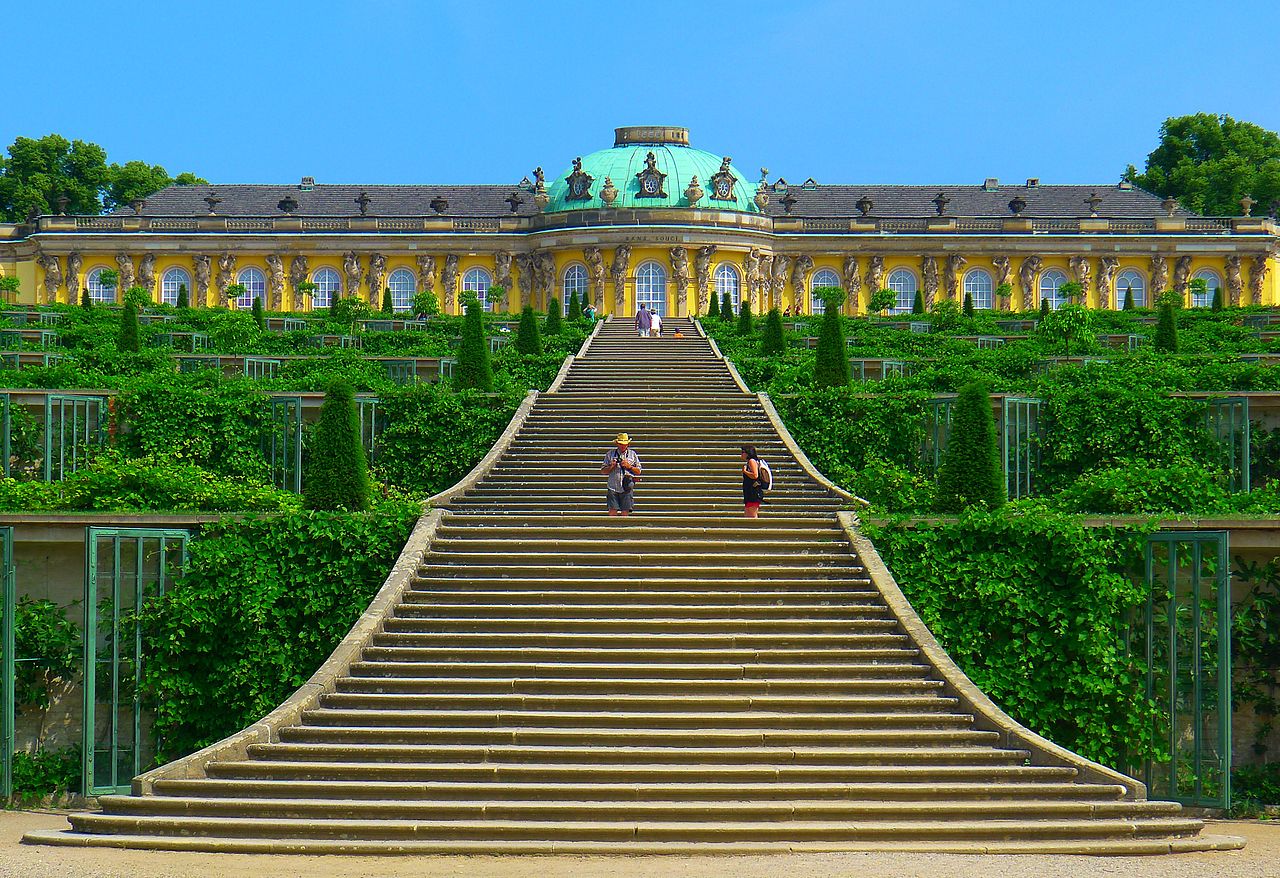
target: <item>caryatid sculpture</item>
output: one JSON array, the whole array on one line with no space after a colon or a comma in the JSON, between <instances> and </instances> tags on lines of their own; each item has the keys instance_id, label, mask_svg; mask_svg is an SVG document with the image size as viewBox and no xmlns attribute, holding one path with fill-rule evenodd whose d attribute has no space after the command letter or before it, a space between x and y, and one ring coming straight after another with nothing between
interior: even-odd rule
<instances>
[{"instance_id":1,"label":"caryatid sculpture","mask_svg":"<svg viewBox=\"0 0 1280 878\"><path fill-rule=\"evenodd\" d=\"M588 270L592 293L592 300L598 312L602 312L604 307L605 285L605 277L606 271L602 251L600 247L588 247L583 249L583 254Z\"/></svg>"},{"instance_id":2,"label":"caryatid sculpture","mask_svg":"<svg viewBox=\"0 0 1280 878\"><path fill-rule=\"evenodd\" d=\"M542 302L547 302L554 293L555 288L556 270L555 255L549 251L543 251L535 255L533 266L535 285L535 294L539 296Z\"/></svg>"},{"instance_id":3,"label":"caryatid sculpture","mask_svg":"<svg viewBox=\"0 0 1280 878\"><path fill-rule=\"evenodd\" d=\"M694 259L697 288L697 300L696 311L698 315L706 314L708 310L710 293L712 284L711 262L718 248L714 245L708 245L699 249Z\"/></svg>"},{"instance_id":4,"label":"caryatid sculpture","mask_svg":"<svg viewBox=\"0 0 1280 878\"><path fill-rule=\"evenodd\" d=\"M1226 282L1229 295L1229 304L1233 307L1240 306L1243 290L1243 281L1241 269L1241 257L1235 253L1225 257L1225 270Z\"/></svg>"},{"instance_id":5,"label":"caryatid sculpture","mask_svg":"<svg viewBox=\"0 0 1280 878\"><path fill-rule=\"evenodd\" d=\"M228 252L221 254L218 258L218 273L216 279L216 283L218 291L218 304L224 307L228 307L227 289L234 281L234 273L237 260L237 256L233 253Z\"/></svg>"},{"instance_id":6,"label":"caryatid sculpture","mask_svg":"<svg viewBox=\"0 0 1280 878\"><path fill-rule=\"evenodd\" d=\"M270 254L265 259L267 267L267 306L269 310L280 311L283 306L283 293L285 285L285 272L282 257L276 254Z\"/></svg>"},{"instance_id":7,"label":"caryatid sculpture","mask_svg":"<svg viewBox=\"0 0 1280 878\"><path fill-rule=\"evenodd\" d=\"M940 280L936 257L925 255L921 260L922 290L925 310L932 310L935 302Z\"/></svg>"},{"instance_id":8,"label":"caryatid sculpture","mask_svg":"<svg viewBox=\"0 0 1280 878\"><path fill-rule=\"evenodd\" d=\"M343 255L343 269L345 281L345 294L350 297L360 298L360 286L362 271L358 254L353 251L349 251Z\"/></svg>"},{"instance_id":9,"label":"caryatid sculpture","mask_svg":"<svg viewBox=\"0 0 1280 878\"><path fill-rule=\"evenodd\" d=\"M1099 298L1098 307L1102 309L1108 309L1112 307L1112 297L1115 279L1118 273L1119 265L1119 258L1112 256L1102 256L1100 260L1098 278L1098 292Z\"/></svg>"},{"instance_id":10,"label":"caryatid sculpture","mask_svg":"<svg viewBox=\"0 0 1280 878\"><path fill-rule=\"evenodd\" d=\"M459 257L455 254L446 254L441 276L441 284L444 304L443 306L445 313L450 314L454 312L456 305L456 299L458 284L458 273Z\"/></svg>"},{"instance_id":11,"label":"caryatid sculpture","mask_svg":"<svg viewBox=\"0 0 1280 878\"><path fill-rule=\"evenodd\" d=\"M761 269L761 251L757 248L751 248L744 257L744 286L741 292L741 298L747 301L753 301L760 283Z\"/></svg>"},{"instance_id":12,"label":"caryatid sculpture","mask_svg":"<svg viewBox=\"0 0 1280 878\"><path fill-rule=\"evenodd\" d=\"M44 275L43 279L44 299L45 304L57 304L57 294L63 283L63 276L59 258L51 254L41 253L35 262L43 269Z\"/></svg>"},{"instance_id":13,"label":"caryatid sculpture","mask_svg":"<svg viewBox=\"0 0 1280 878\"><path fill-rule=\"evenodd\" d=\"M207 305L212 273L212 260L210 256L205 254L196 254L192 256L193 263L194 305L202 307Z\"/></svg>"},{"instance_id":14,"label":"caryatid sculpture","mask_svg":"<svg viewBox=\"0 0 1280 878\"><path fill-rule=\"evenodd\" d=\"M688 286L691 280L687 248L680 246L669 248L669 255L672 277L674 297L672 310L677 314L682 313L687 299Z\"/></svg>"},{"instance_id":15,"label":"caryatid sculpture","mask_svg":"<svg viewBox=\"0 0 1280 878\"><path fill-rule=\"evenodd\" d=\"M127 253L122 251L116 254L115 261L118 267L119 277L119 282L117 288L121 293L135 286L136 286L136 276L134 264L131 256Z\"/></svg>"},{"instance_id":16,"label":"caryatid sculpture","mask_svg":"<svg viewBox=\"0 0 1280 878\"><path fill-rule=\"evenodd\" d=\"M83 256L78 252L71 252L67 258L66 281L68 292L68 301L73 304L79 301L80 295L80 277L83 266Z\"/></svg>"},{"instance_id":17,"label":"caryatid sculpture","mask_svg":"<svg viewBox=\"0 0 1280 878\"><path fill-rule=\"evenodd\" d=\"M1037 296L1037 279L1043 265L1042 257L1037 256L1030 256L1023 259L1019 267L1019 278L1023 293L1023 309L1029 309L1038 305Z\"/></svg>"},{"instance_id":18,"label":"caryatid sculpture","mask_svg":"<svg viewBox=\"0 0 1280 878\"><path fill-rule=\"evenodd\" d=\"M510 251L500 250L495 253L495 285L502 287L506 294L514 293L512 276L513 266L513 256ZM520 298L521 305L531 304L531 300L526 297L525 291L522 288Z\"/></svg>"},{"instance_id":19,"label":"caryatid sculpture","mask_svg":"<svg viewBox=\"0 0 1280 878\"><path fill-rule=\"evenodd\" d=\"M1182 255L1177 258L1174 269L1174 288L1184 300L1188 293L1192 263L1192 257L1189 255Z\"/></svg>"},{"instance_id":20,"label":"caryatid sculpture","mask_svg":"<svg viewBox=\"0 0 1280 878\"><path fill-rule=\"evenodd\" d=\"M872 255L869 261L867 273L867 281L872 294L883 289L885 266L884 257L880 255Z\"/></svg>"},{"instance_id":21,"label":"caryatid sculpture","mask_svg":"<svg viewBox=\"0 0 1280 878\"><path fill-rule=\"evenodd\" d=\"M961 272L967 261L964 257L958 254L950 254L946 257L945 270L945 286L947 297L953 301L960 301L959 293Z\"/></svg>"},{"instance_id":22,"label":"caryatid sculpture","mask_svg":"<svg viewBox=\"0 0 1280 878\"><path fill-rule=\"evenodd\" d=\"M1169 289L1168 282L1168 261L1165 256L1157 254L1150 257L1149 264L1151 280L1151 301Z\"/></svg>"},{"instance_id":23,"label":"caryatid sculpture","mask_svg":"<svg viewBox=\"0 0 1280 878\"><path fill-rule=\"evenodd\" d=\"M795 258L791 271L791 283L794 300L797 304L804 301L807 287L806 281L814 267L814 260L809 255L802 255ZM772 307L782 307L781 296L777 295Z\"/></svg>"},{"instance_id":24,"label":"caryatid sculpture","mask_svg":"<svg viewBox=\"0 0 1280 878\"><path fill-rule=\"evenodd\" d=\"M387 260L384 254L374 253L369 256L369 267L367 275L367 283L370 295L369 301L375 310L380 308L385 284Z\"/></svg>"},{"instance_id":25,"label":"caryatid sculpture","mask_svg":"<svg viewBox=\"0 0 1280 878\"><path fill-rule=\"evenodd\" d=\"M1068 260L1068 266L1072 273L1074 280L1080 285L1080 304L1085 304L1090 289L1092 268L1088 257L1080 255L1073 255Z\"/></svg>"},{"instance_id":26,"label":"caryatid sculpture","mask_svg":"<svg viewBox=\"0 0 1280 878\"><path fill-rule=\"evenodd\" d=\"M770 254L762 254L760 258L760 268L758 273L757 284L752 293L751 302L753 310L758 313L764 310L764 303L771 294L773 279L773 272L777 256Z\"/></svg>"},{"instance_id":27,"label":"caryatid sculpture","mask_svg":"<svg viewBox=\"0 0 1280 878\"><path fill-rule=\"evenodd\" d=\"M998 306L1000 310L1007 311L1011 308L1011 295L1012 289L1011 285L1012 269L1010 257L1006 255L996 255L992 260L995 271L995 283L997 291L1003 286L1007 291L999 297Z\"/></svg>"},{"instance_id":28,"label":"caryatid sculpture","mask_svg":"<svg viewBox=\"0 0 1280 878\"><path fill-rule=\"evenodd\" d=\"M1258 305L1263 303L1263 292L1270 265L1270 257L1267 252L1254 254L1251 259L1249 285L1250 289L1251 304Z\"/></svg>"},{"instance_id":29,"label":"caryatid sculpture","mask_svg":"<svg viewBox=\"0 0 1280 878\"><path fill-rule=\"evenodd\" d=\"M143 255L139 263L138 272L138 285L146 289L149 295L154 298L156 277L155 270L156 258L155 254L148 253Z\"/></svg>"},{"instance_id":30,"label":"caryatid sculpture","mask_svg":"<svg viewBox=\"0 0 1280 878\"><path fill-rule=\"evenodd\" d=\"M632 248L626 245L621 245L616 248L610 269L614 290L614 314L621 315L625 313L626 280L631 256Z\"/></svg>"},{"instance_id":31,"label":"caryatid sculpture","mask_svg":"<svg viewBox=\"0 0 1280 878\"><path fill-rule=\"evenodd\" d=\"M528 253L522 253L514 256L513 261L517 272L518 294L522 302L531 302L536 290L536 271L534 254Z\"/></svg>"},{"instance_id":32,"label":"caryatid sculpture","mask_svg":"<svg viewBox=\"0 0 1280 878\"><path fill-rule=\"evenodd\" d=\"M301 308L305 298L299 288L302 283L307 282L309 273L309 265L307 256L298 254L291 257L289 269L289 277L293 292L293 308Z\"/></svg>"},{"instance_id":33,"label":"caryatid sculpture","mask_svg":"<svg viewBox=\"0 0 1280 878\"><path fill-rule=\"evenodd\" d=\"M858 257L852 254L845 257L842 268L842 280L850 303L856 307L862 286L862 279Z\"/></svg>"},{"instance_id":34,"label":"caryatid sculpture","mask_svg":"<svg viewBox=\"0 0 1280 878\"><path fill-rule=\"evenodd\" d=\"M760 307L760 314L772 307L781 307L781 303L784 297L787 284L795 258L780 254L775 254L773 259L771 293L769 297L763 298ZM796 306L799 307L799 299Z\"/></svg>"},{"instance_id":35,"label":"caryatid sculpture","mask_svg":"<svg viewBox=\"0 0 1280 878\"><path fill-rule=\"evenodd\" d=\"M417 285L419 292L434 293L437 269L436 258L433 254L420 254L415 257L418 270Z\"/></svg>"}]
</instances>

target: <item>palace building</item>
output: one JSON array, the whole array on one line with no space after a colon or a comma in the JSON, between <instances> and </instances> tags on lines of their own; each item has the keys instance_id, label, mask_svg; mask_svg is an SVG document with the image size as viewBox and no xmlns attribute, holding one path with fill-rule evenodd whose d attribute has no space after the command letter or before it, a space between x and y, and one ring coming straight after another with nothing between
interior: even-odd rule
<instances>
[{"instance_id":1,"label":"palace building","mask_svg":"<svg viewBox=\"0 0 1280 878\"><path fill-rule=\"evenodd\" d=\"M540 167L514 185L327 185L305 177L295 184L172 186L111 215L47 215L0 228L0 275L17 275L20 303L76 302L84 287L95 300L113 302L130 286L143 285L156 299L173 304L185 285L192 304L248 306L259 296L268 310L311 310L353 294L379 305L388 288L397 309L409 310L416 291L434 291L446 313L458 312L465 293L473 293L492 311L546 306L549 297L587 296L602 313L632 313L642 302L672 316L705 313L711 293L750 300L754 312L776 306L809 313L822 310L812 290L837 285L849 291L847 313L865 313L875 289L895 290L897 311L908 311L918 290L927 304L970 294L976 308L1019 310L1063 303L1062 285L1078 281L1090 307L1120 308L1128 291L1140 307L1166 288L1180 291L1189 306L1208 305L1220 287L1228 304L1280 304L1280 225L1274 217L1252 216L1253 200L1243 197L1240 217L1203 217L1126 183L1093 185L1005 184L991 178L979 184L922 186L829 184L814 180L748 179L728 157L694 148L684 127L618 127L612 147L574 158L558 176L546 178ZM115 287L100 283L104 268L119 272ZM228 290L238 284L245 292L229 301Z\"/></svg>"}]
</instances>

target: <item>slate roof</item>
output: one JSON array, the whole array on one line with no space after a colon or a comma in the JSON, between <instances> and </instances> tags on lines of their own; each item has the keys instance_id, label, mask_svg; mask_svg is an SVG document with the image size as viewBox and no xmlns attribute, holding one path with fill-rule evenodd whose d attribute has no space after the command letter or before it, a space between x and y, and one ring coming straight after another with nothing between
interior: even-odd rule
<instances>
[{"instance_id":1,"label":"slate roof","mask_svg":"<svg viewBox=\"0 0 1280 878\"><path fill-rule=\"evenodd\" d=\"M1023 217L1076 218L1090 216L1086 199L1096 192L1102 200L1097 211L1102 218L1143 219L1166 216L1160 198L1139 188L1121 189L1115 185L1076 185L1000 186L991 191L975 185L818 185L807 188L794 183L786 189L771 187L767 213L773 216L786 215L782 199L789 193L796 198L789 215L796 217L859 217L856 202L865 195L873 199L872 218L919 218L937 215L933 199L942 191L951 199L944 215L960 217L1007 217L1013 215L1007 203L1018 194L1027 202ZM444 217L534 216L536 212L532 192L516 185L359 185L317 184L309 191L293 185L233 184L169 187L148 197L142 214L150 216L202 216L210 213L203 198L213 192L222 199L215 212L220 216L269 217L286 215L278 205L288 195L297 200L296 216L343 217L359 216L356 199L363 190L370 197L369 216L436 216L429 202L440 196L449 202ZM505 199L517 190L523 200L514 214ZM132 214L131 208L121 208L115 215ZM1195 215L1179 208L1177 216Z\"/></svg>"}]
</instances>

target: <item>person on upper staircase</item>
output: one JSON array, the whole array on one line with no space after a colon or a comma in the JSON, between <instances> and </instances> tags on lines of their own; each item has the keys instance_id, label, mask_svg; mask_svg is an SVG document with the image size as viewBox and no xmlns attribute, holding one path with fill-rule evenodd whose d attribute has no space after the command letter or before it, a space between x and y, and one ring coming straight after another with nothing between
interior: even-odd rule
<instances>
[{"instance_id":1,"label":"person on upper staircase","mask_svg":"<svg viewBox=\"0 0 1280 878\"><path fill-rule=\"evenodd\" d=\"M663 326L661 315L655 310L650 312L651 324L651 328L650 337L661 338Z\"/></svg>"},{"instance_id":2,"label":"person on upper staircase","mask_svg":"<svg viewBox=\"0 0 1280 878\"><path fill-rule=\"evenodd\" d=\"M744 444L741 448L741 455L743 462L742 475L743 479L742 483L745 517L750 518L758 518L759 509L764 500L765 493L772 485L772 474L767 462L760 458L754 444Z\"/></svg>"},{"instance_id":3,"label":"person on upper staircase","mask_svg":"<svg viewBox=\"0 0 1280 878\"><path fill-rule=\"evenodd\" d=\"M630 448L631 439L624 431L615 438L615 447L606 456L600 473L608 475L607 500L609 516L626 516L633 510L635 481L642 471L641 463L635 451Z\"/></svg>"},{"instance_id":4,"label":"person on upper staircase","mask_svg":"<svg viewBox=\"0 0 1280 878\"><path fill-rule=\"evenodd\" d=\"M635 324L637 331L639 337L644 338L649 337L652 326L652 314L647 308L646 304L641 303L635 318Z\"/></svg>"}]
</instances>

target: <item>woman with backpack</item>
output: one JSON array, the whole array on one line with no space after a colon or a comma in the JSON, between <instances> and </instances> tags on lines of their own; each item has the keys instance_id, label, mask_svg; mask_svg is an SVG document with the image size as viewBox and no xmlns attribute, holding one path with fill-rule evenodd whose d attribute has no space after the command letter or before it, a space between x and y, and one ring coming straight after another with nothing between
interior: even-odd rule
<instances>
[{"instance_id":1,"label":"woman with backpack","mask_svg":"<svg viewBox=\"0 0 1280 878\"><path fill-rule=\"evenodd\" d=\"M751 444L746 444L741 447L741 456L744 463L742 468L743 484L744 511L747 518L757 518L760 506L764 499L764 494L772 486L772 475L767 463L758 456L755 446Z\"/></svg>"}]
</instances>

